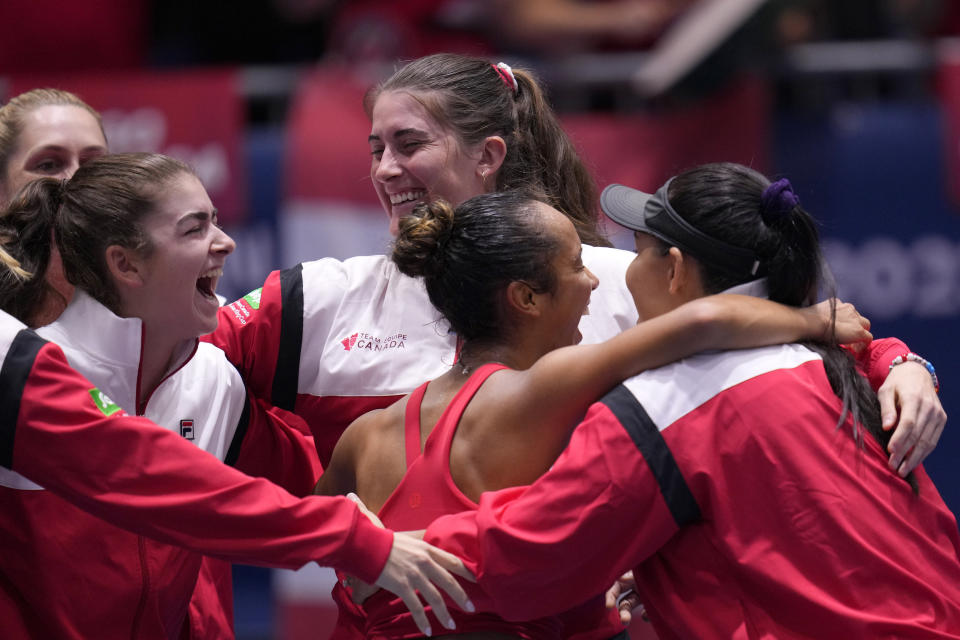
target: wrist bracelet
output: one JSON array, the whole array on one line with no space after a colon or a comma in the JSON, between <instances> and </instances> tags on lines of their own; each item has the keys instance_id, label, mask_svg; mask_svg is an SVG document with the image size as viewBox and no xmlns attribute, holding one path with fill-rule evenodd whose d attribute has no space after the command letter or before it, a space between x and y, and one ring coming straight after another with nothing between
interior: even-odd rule
<instances>
[{"instance_id":1,"label":"wrist bracelet","mask_svg":"<svg viewBox=\"0 0 960 640\"><path fill-rule=\"evenodd\" d=\"M926 368L930 375L936 392L939 393L939 381L934 366L927 360L915 353L909 352L898 356L891 361L890 368L892 370L894 366L910 361L920 364Z\"/></svg>"}]
</instances>

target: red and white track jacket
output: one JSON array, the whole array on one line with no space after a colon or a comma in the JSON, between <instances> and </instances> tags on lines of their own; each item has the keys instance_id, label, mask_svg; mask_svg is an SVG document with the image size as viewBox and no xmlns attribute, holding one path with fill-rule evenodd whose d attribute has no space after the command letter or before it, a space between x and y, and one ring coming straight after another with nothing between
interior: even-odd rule
<instances>
[{"instance_id":1,"label":"red and white track jacket","mask_svg":"<svg viewBox=\"0 0 960 640\"><path fill-rule=\"evenodd\" d=\"M35 637L82 638L97 637L168 638L179 636L201 561L198 554L129 533L84 512L13 471L0 473L0 515L5 548L10 551L0 556L0 569L11 588L0 601L0 619L15 620ZM138 412L239 469L271 479L295 494L308 495L320 471L310 439L249 398L237 371L213 345L194 343L185 346L177 364ZM91 380L98 390L97 400L105 407L135 413L138 393L142 323L137 319L121 319L80 291L59 320L37 332L61 345L71 366ZM223 608L218 598L210 598L205 605L215 610ZM156 491L179 491L179 483Z\"/></svg>"},{"instance_id":2,"label":"red and white track jacket","mask_svg":"<svg viewBox=\"0 0 960 640\"><path fill-rule=\"evenodd\" d=\"M370 410L385 407L425 382L444 373L456 360L456 338L430 302L421 280L404 276L386 256L364 256L341 261L329 258L305 263L270 274L261 288L221 309L217 331L204 338L222 349L239 370L252 394L277 406L297 413L309 424L322 464L328 464L334 445L348 425L357 417ZM591 293L590 312L579 323L584 344L601 342L636 324L638 315L631 295L625 285L625 271L636 254L627 251L583 245L583 262L599 279L599 287ZM859 360L875 389L884 381L891 360L908 349L897 339L875 340Z\"/></svg>"},{"instance_id":3,"label":"red and white track jacket","mask_svg":"<svg viewBox=\"0 0 960 640\"><path fill-rule=\"evenodd\" d=\"M175 545L231 561L296 569L311 561L341 568L371 582L379 576L393 543L390 532L375 527L348 499L311 496L300 500L265 479L253 478L234 469L170 431L142 418L128 416L98 389L69 366L60 348L43 340L5 313L0 314L0 469L5 482L40 483L50 492L106 521L168 545ZM153 637L130 629L130 618L97 617L100 607L75 619L59 619L60 610L52 598L71 566L45 567L34 558L13 558L12 540L23 539L33 522L18 518L23 512L2 511L0 529L3 552L0 556L0 616L4 638L120 637ZM74 589L99 589L105 577L88 571ZM68 525L73 508L61 512L46 525L56 530ZM119 538L111 532L94 552L106 558L115 550L110 543ZM109 568L106 577L117 575L117 568ZM46 592L46 583L56 588Z\"/></svg>"},{"instance_id":4,"label":"red and white track jacket","mask_svg":"<svg viewBox=\"0 0 960 640\"><path fill-rule=\"evenodd\" d=\"M867 433L862 447L854 441L850 419L837 428L841 407L828 382L819 356L795 344L751 350L699 355L632 378L593 405L555 466L530 488L483 494L479 511L444 517L430 525L425 539L467 559L485 593L473 593L474 602L516 619L550 614L606 587L623 571L632 567L648 611L661 639L743 639L960 638L960 541L956 521L922 468L918 469L919 495L888 469L885 452Z\"/></svg>"},{"instance_id":5,"label":"red and white track jacket","mask_svg":"<svg viewBox=\"0 0 960 640\"><path fill-rule=\"evenodd\" d=\"M357 417L370 410L385 407L423 383L442 374L456 360L456 337L430 302L421 280L404 276L386 256L364 256L346 260L322 259L270 274L262 288L221 309L218 328L208 339L221 348L238 368L253 393L279 407L297 412L310 426L322 464L328 463L334 446L344 429ZM600 285L591 295L590 312L579 325L585 343L602 341L637 323L637 312L622 279L633 254L621 250L583 246L583 261L600 279Z\"/></svg>"},{"instance_id":6,"label":"red and white track jacket","mask_svg":"<svg viewBox=\"0 0 960 640\"><path fill-rule=\"evenodd\" d=\"M386 256L366 256L346 260L322 259L270 274L263 287L221 309L218 328L208 339L223 350L238 368L252 393L276 406L297 412L309 424L322 464L328 463L333 449L344 429L360 414L391 404L426 380L438 377L456 361L456 339L430 302L421 280L403 276ZM599 287L591 294L590 313L579 323L584 343L596 343L614 336L637 323L637 312L625 282L625 272L634 255L631 251L583 246L583 262L599 279ZM908 349L898 339L875 340L859 360L875 389L884 381L891 360Z\"/></svg>"}]
</instances>

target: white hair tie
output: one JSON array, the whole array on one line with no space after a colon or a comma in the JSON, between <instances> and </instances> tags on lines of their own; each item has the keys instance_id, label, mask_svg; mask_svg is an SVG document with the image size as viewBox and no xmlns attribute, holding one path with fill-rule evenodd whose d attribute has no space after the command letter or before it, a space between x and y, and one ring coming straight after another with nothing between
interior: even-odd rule
<instances>
[{"instance_id":1,"label":"white hair tie","mask_svg":"<svg viewBox=\"0 0 960 640\"><path fill-rule=\"evenodd\" d=\"M491 65L507 86L511 88L514 93L517 93L519 89L518 83L511 67L507 64L503 62L499 62L495 65Z\"/></svg>"}]
</instances>

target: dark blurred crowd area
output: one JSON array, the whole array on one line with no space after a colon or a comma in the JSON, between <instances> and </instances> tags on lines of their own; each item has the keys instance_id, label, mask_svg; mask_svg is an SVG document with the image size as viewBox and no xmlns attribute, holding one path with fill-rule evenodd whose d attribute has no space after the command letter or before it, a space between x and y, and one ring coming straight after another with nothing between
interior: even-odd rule
<instances>
[{"instance_id":1,"label":"dark blurred crowd area","mask_svg":"<svg viewBox=\"0 0 960 640\"><path fill-rule=\"evenodd\" d=\"M206 66L215 65L310 64L323 60L361 64L411 58L438 51L514 56L544 62L573 54L642 51L654 47L661 33L697 0L383 0L71 0L5 0L0 3L0 74ZM739 64L769 60L779 47L804 42L902 38L921 39L960 34L960 3L944 0L775 0L763 3L754 20L736 36L731 56Z\"/></svg>"}]
</instances>

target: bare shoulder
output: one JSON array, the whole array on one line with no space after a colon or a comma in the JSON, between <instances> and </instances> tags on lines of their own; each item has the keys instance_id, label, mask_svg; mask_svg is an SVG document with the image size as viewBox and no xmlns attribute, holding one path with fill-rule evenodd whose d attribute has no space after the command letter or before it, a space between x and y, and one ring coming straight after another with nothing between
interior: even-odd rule
<instances>
[{"instance_id":1,"label":"bare shoulder","mask_svg":"<svg viewBox=\"0 0 960 640\"><path fill-rule=\"evenodd\" d=\"M409 398L409 394L386 408L368 413L358 418L350 428L356 431L355 437L357 449L362 452L363 463L357 466L374 473L379 465L389 465L395 462L396 454L403 451L405 406Z\"/></svg>"},{"instance_id":2,"label":"bare shoulder","mask_svg":"<svg viewBox=\"0 0 960 640\"><path fill-rule=\"evenodd\" d=\"M404 411L408 395L387 408L367 413L357 418L346 430L335 448L330 467L336 478L349 478L349 487L338 480L336 484L340 494L346 489L355 492L371 510L377 512L384 502L402 478L406 470L404 439Z\"/></svg>"},{"instance_id":3,"label":"bare shoulder","mask_svg":"<svg viewBox=\"0 0 960 640\"><path fill-rule=\"evenodd\" d=\"M551 412L537 394L531 391L528 371L502 370L492 375L477 392L460 419L451 447L451 474L456 485L468 496L476 500L481 492L531 483L548 469L567 442L570 429L549 419Z\"/></svg>"},{"instance_id":4,"label":"bare shoulder","mask_svg":"<svg viewBox=\"0 0 960 640\"><path fill-rule=\"evenodd\" d=\"M388 407L370 411L356 418L343 433L335 448L334 455L342 448L345 455L349 454L351 459L358 461L375 453L378 448L389 444L385 440L396 427L395 423L399 418L401 429L403 415L401 409L398 419L396 406L405 404L406 397Z\"/></svg>"},{"instance_id":5,"label":"bare shoulder","mask_svg":"<svg viewBox=\"0 0 960 640\"><path fill-rule=\"evenodd\" d=\"M509 441L520 450L530 449L545 452L553 458L565 445L573 426L579 421L580 413L573 418L568 411L557 411L559 407L571 401L564 385L560 385L555 377L529 369L524 371L512 370L499 371L488 379L477 393L464 414L464 418L476 424L485 433L495 438ZM577 365L575 359L558 359L556 365L562 365L563 375L570 375L569 370ZM554 354L547 354L542 360Z\"/></svg>"},{"instance_id":6,"label":"bare shoulder","mask_svg":"<svg viewBox=\"0 0 960 640\"><path fill-rule=\"evenodd\" d=\"M357 475L359 467L367 455L368 442L376 442L374 434L380 420L377 416L385 410L374 410L358 417L351 423L338 440L329 463L324 470L315 488L315 493L321 495L342 495L352 492L357 492Z\"/></svg>"},{"instance_id":7,"label":"bare shoulder","mask_svg":"<svg viewBox=\"0 0 960 640\"><path fill-rule=\"evenodd\" d=\"M515 433L517 429L526 428L537 421L531 417L536 415L531 404L531 377L528 371L505 369L494 373L487 379L476 393L464 413L466 420L461 421L461 430L467 424L475 424L484 431L492 434L507 433Z\"/></svg>"}]
</instances>

